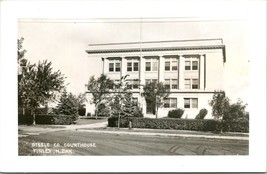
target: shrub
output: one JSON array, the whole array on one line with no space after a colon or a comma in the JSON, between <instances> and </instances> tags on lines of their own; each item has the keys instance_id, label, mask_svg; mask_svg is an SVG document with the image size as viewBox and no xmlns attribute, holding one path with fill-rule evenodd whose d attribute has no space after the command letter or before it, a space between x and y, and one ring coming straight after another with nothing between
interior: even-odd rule
<instances>
[{"instance_id":1,"label":"shrub","mask_svg":"<svg viewBox=\"0 0 267 174\"><path fill-rule=\"evenodd\" d=\"M184 112L184 110L179 108L180 109L170 110L168 113L168 117L171 118L181 118Z\"/></svg>"},{"instance_id":2,"label":"shrub","mask_svg":"<svg viewBox=\"0 0 267 174\"><path fill-rule=\"evenodd\" d=\"M195 118L196 119L204 119L208 112L207 109L203 108L205 109L201 109Z\"/></svg>"},{"instance_id":3,"label":"shrub","mask_svg":"<svg viewBox=\"0 0 267 174\"><path fill-rule=\"evenodd\" d=\"M99 110L97 112L98 116L107 117L109 117L111 112L109 106L108 108L105 104L101 103L100 103L97 110Z\"/></svg>"},{"instance_id":4,"label":"shrub","mask_svg":"<svg viewBox=\"0 0 267 174\"><path fill-rule=\"evenodd\" d=\"M47 115L44 114L40 115L36 115L35 118L36 124L44 124L61 125L69 125L74 123L78 118L78 116L76 115ZM33 117L30 115L19 115L19 123L24 124L32 124L33 120Z\"/></svg>"},{"instance_id":5,"label":"shrub","mask_svg":"<svg viewBox=\"0 0 267 174\"><path fill-rule=\"evenodd\" d=\"M137 106L136 108L135 106L132 116L135 117L144 117L143 112L142 114L142 109L141 109Z\"/></svg>"},{"instance_id":6,"label":"shrub","mask_svg":"<svg viewBox=\"0 0 267 174\"><path fill-rule=\"evenodd\" d=\"M249 132L248 126L248 122L225 122L220 120L208 119L203 120L189 119L171 119L169 118L161 119L143 118L133 117L125 117L120 119L120 127L128 127L130 120L132 123L132 127L135 128L140 128L161 129L167 129L184 130L205 131L217 131L215 132L221 131L221 129L226 132ZM118 118L116 117L112 117L108 119L108 126L111 127L117 127L118 125Z\"/></svg>"}]
</instances>

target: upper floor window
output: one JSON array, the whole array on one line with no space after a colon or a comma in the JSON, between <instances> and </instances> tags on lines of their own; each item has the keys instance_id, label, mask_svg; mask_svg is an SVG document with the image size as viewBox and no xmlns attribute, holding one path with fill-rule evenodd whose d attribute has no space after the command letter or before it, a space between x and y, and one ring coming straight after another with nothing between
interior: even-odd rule
<instances>
[{"instance_id":1,"label":"upper floor window","mask_svg":"<svg viewBox=\"0 0 267 174\"><path fill-rule=\"evenodd\" d=\"M196 98L184 98L184 108L198 108L198 99Z\"/></svg>"},{"instance_id":2,"label":"upper floor window","mask_svg":"<svg viewBox=\"0 0 267 174\"><path fill-rule=\"evenodd\" d=\"M128 59L127 66L127 71L129 72L134 71L138 71L139 69L139 64L138 59Z\"/></svg>"},{"instance_id":3,"label":"upper floor window","mask_svg":"<svg viewBox=\"0 0 267 174\"><path fill-rule=\"evenodd\" d=\"M115 70L116 72L120 72L120 66L121 68L120 63L115 63Z\"/></svg>"},{"instance_id":4,"label":"upper floor window","mask_svg":"<svg viewBox=\"0 0 267 174\"><path fill-rule=\"evenodd\" d=\"M164 108L177 108L177 98L167 98L165 99L164 100Z\"/></svg>"},{"instance_id":5,"label":"upper floor window","mask_svg":"<svg viewBox=\"0 0 267 174\"><path fill-rule=\"evenodd\" d=\"M138 89L139 87L139 80L138 79L135 79L131 80L127 80L127 88L130 89Z\"/></svg>"},{"instance_id":6,"label":"upper floor window","mask_svg":"<svg viewBox=\"0 0 267 174\"><path fill-rule=\"evenodd\" d=\"M121 65L120 60L112 59L110 59L109 62L109 72L115 72L113 71L117 72L120 72L121 70Z\"/></svg>"},{"instance_id":7,"label":"upper floor window","mask_svg":"<svg viewBox=\"0 0 267 174\"><path fill-rule=\"evenodd\" d=\"M199 89L199 80L197 79L185 79L184 81L185 89Z\"/></svg>"},{"instance_id":8,"label":"upper floor window","mask_svg":"<svg viewBox=\"0 0 267 174\"><path fill-rule=\"evenodd\" d=\"M178 80L176 79L165 79L165 88L168 89L178 89Z\"/></svg>"},{"instance_id":9,"label":"upper floor window","mask_svg":"<svg viewBox=\"0 0 267 174\"><path fill-rule=\"evenodd\" d=\"M145 70L148 71L158 71L158 59L154 58L153 58L148 59L147 57L146 61L146 65L145 63L146 67Z\"/></svg>"},{"instance_id":10,"label":"upper floor window","mask_svg":"<svg viewBox=\"0 0 267 174\"><path fill-rule=\"evenodd\" d=\"M199 62L198 57L194 56L190 56L186 58L185 65L185 70L198 70L199 68Z\"/></svg>"},{"instance_id":11,"label":"upper floor window","mask_svg":"<svg viewBox=\"0 0 267 174\"><path fill-rule=\"evenodd\" d=\"M178 63L177 58L165 58L165 71L176 71L178 68Z\"/></svg>"},{"instance_id":12,"label":"upper floor window","mask_svg":"<svg viewBox=\"0 0 267 174\"><path fill-rule=\"evenodd\" d=\"M157 84L158 82L158 80L156 79L145 79L145 84L152 83L153 83Z\"/></svg>"}]
</instances>

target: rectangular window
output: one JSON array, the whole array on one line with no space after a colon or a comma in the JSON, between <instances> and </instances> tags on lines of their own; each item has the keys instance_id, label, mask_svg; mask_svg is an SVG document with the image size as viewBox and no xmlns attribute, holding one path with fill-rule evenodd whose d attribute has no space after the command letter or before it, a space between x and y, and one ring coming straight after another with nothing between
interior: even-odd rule
<instances>
[{"instance_id":1,"label":"rectangular window","mask_svg":"<svg viewBox=\"0 0 267 174\"><path fill-rule=\"evenodd\" d=\"M199 87L198 83L199 85L198 79L192 79L192 89L198 89L198 85Z\"/></svg>"},{"instance_id":2,"label":"rectangular window","mask_svg":"<svg viewBox=\"0 0 267 174\"><path fill-rule=\"evenodd\" d=\"M172 71L176 71L178 68L178 62L176 61L172 61Z\"/></svg>"},{"instance_id":3,"label":"rectangular window","mask_svg":"<svg viewBox=\"0 0 267 174\"><path fill-rule=\"evenodd\" d=\"M172 79L172 89L177 89L178 87L178 80L176 79Z\"/></svg>"},{"instance_id":4,"label":"rectangular window","mask_svg":"<svg viewBox=\"0 0 267 174\"><path fill-rule=\"evenodd\" d=\"M128 62L127 65L127 69L128 73L130 71L132 71L132 62Z\"/></svg>"},{"instance_id":5,"label":"rectangular window","mask_svg":"<svg viewBox=\"0 0 267 174\"><path fill-rule=\"evenodd\" d=\"M198 61L192 61L192 70L198 70Z\"/></svg>"},{"instance_id":6,"label":"rectangular window","mask_svg":"<svg viewBox=\"0 0 267 174\"><path fill-rule=\"evenodd\" d=\"M113 72L114 70L114 63L109 63L109 72Z\"/></svg>"},{"instance_id":7,"label":"rectangular window","mask_svg":"<svg viewBox=\"0 0 267 174\"><path fill-rule=\"evenodd\" d=\"M158 80L156 79L152 79L152 83L153 83L157 84L158 82Z\"/></svg>"},{"instance_id":8,"label":"rectangular window","mask_svg":"<svg viewBox=\"0 0 267 174\"><path fill-rule=\"evenodd\" d=\"M191 70L191 62L189 61L185 61L185 70Z\"/></svg>"},{"instance_id":9,"label":"rectangular window","mask_svg":"<svg viewBox=\"0 0 267 174\"><path fill-rule=\"evenodd\" d=\"M198 108L198 99L197 98L193 98L191 99L192 103L192 108Z\"/></svg>"},{"instance_id":10,"label":"rectangular window","mask_svg":"<svg viewBox=\"0 0 267 174\"><path fill-rule=\"evenodd\" d=\"M164 99L164 108L177 108L177 98L166 98L168 99Z\"/></svg>"},{"instance_id":11,"label":"rectangular window","mask_svg":"<svg viewBox=\"0 0 267 174\"><path fill-rule=\"evenodd\" d=\"M173 108L177 108L177 98L171 98L170 101L170 107Z\"/></svg>"},{"instance_id":12,"label":"rectangular window","mask_svg":"<svg viewBox=\"0 0 267 174\"><path fill-rule=\"evenodd\" d=\"M190 79L185 79L184 83L185 85L185 89L191 89L191 85L190 81L191 83Z\"/></svg>"},{"instance_id":13,"label":"rectangular window","mask_svg":"<svg viewBox=\"0 0 267 174\"><path fill-rule=\"evenodd\" d=\"M170 108L170 100L168 99L164 99L164 108Z\"/></svg>"},{"instance_id":14,"label":"rectangular window","mask_svg":"<svg viewBox=\"0 0 267 174\"><path fill-rule=\"evenodd\" d=\"M170 62L168 61L169 62L165 62L165 71L170 71Z\"/></svg>"},{"instance_id":15,"label":"rectangular window","mask_svg":"<svg viewBox=\"0 0 267 174\"><path fill-rule=\"evenodd\" d=\"M151 71L151 62L146 62L146 71Z\"/></svg>"},{"instance_id":16,"label":"rectangular window","mask_svg":"<svg viewBox=\"0 0 267 174\"><path fill-rule=\"evenodd\" d=\"M116 72L120 72L120 63L116 63L115 66L116 66L115 69Z\"/></svg>"},{"instance_id":17,"label":"rectangular window","mask_svg":"<svg viewBox=\"0 0 267 174\"><path fill-rule=\"evenodd\" d=\"M166 89L170 89L170 79L165 79L165 87Z\"/></svg>"},{"instance_id":18,"label":"rectangular window","mask_svg":"<svg viewBox=\"0 0 267 174\"><path fill-rule=\"evenodd\" d=\"M134 62L134 66L133 70L136 71L138 71L139 67L139 63L138 62Z\"/></svg>"},{"instance_id":19,"label":"rectangular window","mask_svg":"<svg viewBox=\"0 0 267 174\"><path fill-rule=\"evenodd\" d=\"M138 106L138 98L134 97L132 98L133 106Z\"/></svg>"},{"instance_id":20,"label":"rectangular window","mask_svg":"<svg viewBox=\"0 0 267 174\"><path fill-rule=\"evenodd\" d=\"M134 80L133 81L133 89L138 89L139 87L139 81L140 80L136 79Z\"/></svg>"},{"instance_id":21,"label":"rectangular window","mask_svg":"<svg viewBox=\"0 0 267 174\"><path fill-rule=\"evenodd\" d=\"M158 62L152 62L152 71L157 71L158 69Z\"/></svg>"},{"instance_id":22,"label":"rectangular window","mask_svg":"<svg viewBox=\"0 0 267 174\"><path fill-rule=\"evenodd\" d=\"M184 98L184 108L190 108L190 99L188 98Z\"/></svg>"}]
</instances>

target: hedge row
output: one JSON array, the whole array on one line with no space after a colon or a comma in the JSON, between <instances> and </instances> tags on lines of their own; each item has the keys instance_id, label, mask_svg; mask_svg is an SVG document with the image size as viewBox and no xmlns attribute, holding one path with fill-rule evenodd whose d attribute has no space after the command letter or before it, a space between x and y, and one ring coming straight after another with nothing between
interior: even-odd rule
<instances>
[{"instance_id":1,"label":"hedge row","mask_svg":"<svg viewBox=\"0 0 267 174\"><path fill-rule=\"evenodd\" d=\"M61 125L69 125L74 123L78 118L78 116L74 115L46 115L42 114L44 115L37 115L35 116L35 120L36 124L44 124ZM23 115L19 114L18 119L18 123L21 124L32 124L33 122L33 116L28 114L27 115Z\"/></svg>"},{"instance_id":2,"label":"hedge row","mask_svg":"<svg viewBox=\"0 0 267 174\"><path fill-rule=\"evenodd\" d=\"M221 130L225 132L249 132L249 122L247 121L235 121L230 122L230 121L226 122L224 121L207 119L203 120L189 119L177 119L165 118L161 119L143 118L135 118L125 117L120 119L120 127L128 127L129 125L129 121L133 122L132 123L132 127L135 128L140 128L161 129L167 129L184 130L205 131L221 131ZM111 127L117 127L118 125L118 118L116 117L112 117L108 119L108 126Z\"/></svg>"}]
</instances>

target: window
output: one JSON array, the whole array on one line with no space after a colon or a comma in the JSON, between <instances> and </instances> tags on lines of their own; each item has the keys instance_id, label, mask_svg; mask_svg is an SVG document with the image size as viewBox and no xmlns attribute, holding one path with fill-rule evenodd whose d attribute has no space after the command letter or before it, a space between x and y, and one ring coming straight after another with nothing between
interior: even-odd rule
<instances>
[{"instance_id":1,"label":"window","mask_svg":"<svg viewBox=\"0 0 267 174\"><path fill-rule=\"evenodd\" d=\"M178 69L178 62L176 61L172 61L172 71L174 71Z\"/></svg>"},{"instance_id":2,"label":"window","mask_svg":"<svg viewBox=\"0 0 267 174\"><path fill-rule=\"evenodd\" d=\"M185 79L184 83L185 85L185 89L199 89L199 80L197 79Z\"/></svg>"},{"instance_id":3,"label":"window","mask_svg":"<svg viewBox=\"0 0 267 174\"><path fill-rule=\"evenodd\" d=\"M134 71L138 71L139 69L139 63L137 61L139 60L135 59L128 59L127 66L127 71L129 72Z\"/></svg>"},{"instance_id":4,"label":"window","mask_svg":"<svg viewBox=\"0 0 267 174\"><path fill-rule=\"evenodd\" d=\"M196 98L184 98L184 108L198 108L198 99Z\"/></svg>"},{"instance_id":5,"label":"window","mask_svg":"<svg viewBox=\"0 0 267 174\"><path fill-rule=\"evenodd\" d=\"M120 63L116 63L115 66L115 70L116 72L120 72Z\"/></svg>"},{"instance_id":6,"label":"window","mask_svg":"<svg viewBox=\"0 0 267 174\"><path fill-rule=\"evenodd\" d=\"M135 79L131 80L127 80L127 88L130 89L138 89L139 87L139 80L138 79Z\"/></svg>"},{"instance_id":7,"label":"window","mask_svg":"<svg viewBox=\"0 0 267 174\"><path fill-rule=\"evenodd\" d=\"M189 61L185 61L185 70L191 70L191 62Z\"/></svg>"},{"instance_id":8,"label":"window","mask_svg":"<svg viewBox=\"0 0 267 174\"><path fill-rule=\"evenodd\" d=\"M171 85L172 83L172 89L177 89L178 87L178 80L176 79L172 79Z\"/></svg>"},{"instance_id":9,"label":"window","mask_svg":"<svg viewBox=\"0 0 267 174\"><path fill-rule=\"evenodd\" d=\"M192 61L192 70L198 70L198 61Z\"/></svg>"},{"instance_id":10,"label":"window","mask_svg":"<svg viewBox=\"0 0 267 174\"><path fill-rule=\"evenodd\" d=\"M133 89L138 89L139 87L139 81L140 80L136 79L135 80L134 79L132 83L133 85Z\"/></svg>"},{"instance_id":11,"label":"window","mask_svg":"<svg viewBox=\"0 0 267 174\"><path fill-rule=\"evenodd\" d=\"M165 79L165 88L168 89L178 89L178 80L176 79Z\"/></svg>"},{"instance_id":12,"label":"window","mask_svg":"<svg viewBox=\"0 0 267 174\"><path fill-rule=\"evenodd\" d=\"M151 71L151 62L146 62L146 71Z\"/></svg>"},{"instance_id":13,"label":"window","mask_svg":"<svg viewBox=\"0 0 267 174\"><path fill-rule=\"evenodd\" d=\"M170 79L165 79L165 87L166 89L170 89Z\"/></svg>"},{"instance_id":14,"label":"window","mask_svg":"<svg viewBox=\"0 0 267 174\"><path fill-rule=\"evenodd\" d=\"M191 89L191 83L190 79L185 79L184 83L185 85L185 89Z\"/></svg>"},{"instance_id":15,"label":"window","mask_svg":"<svg viewBox=\"0 0 267 174\"><path fill-rule=\"evenodd\" d=\"M158 80L156 79L145 79L145 84L152 83L156 83L157 85Z\"/></svg>"},{"instance_id":16,"label":"window","mask_svg":"<svg viewBox=\"0 0 267 174\"><path fill-rule=\"evenodd\" d=\"M158 59L154 58L147 58L146 61L146 71L158 71Z\"/></svg>"},{"instance_id":17,"label":"window","mask_svg":"<svg viewBox=\"0 0 267 174\"><path fill-rule=\"evenodd\" d=\"M109 63L109 72L113 72L114 70L114 63Z\"/></svg>"},{"instance_id":18,"label":"window","mask_svg":"<svg viewBox=\"0 0 267 174\"><path fill-rule=\"evenodd\" d=\"M185 61L185 70L198 70L198 63L199 63L195 57L193 62L192 60Z\"/></svg>"},{"instance_id":19,"label":"window","mask_svg":"<svg viewBox=\"0 0 267 174\"><path fill-rule=\"evenodd\" d=\"M109 59L109 72L115 72L113 71L117 72L120 72L121 68L121 64L119 59L116 59L112 58L114 59Z\"/></svg>"},{"instance_id":20,"label":"window","mask_svg":"<svg viewBox=\"0 0 267 174\"><path fill-rule=\"evenodd\" d=\"M174 71L178 70L178 63L177 58L165 58L165 71Z\"/></svg>"},{"instance_id":21,"label":"window","mask_svg":"<svg viewBox=\"0 0 267 174\"><path fill-rule=\"evenodd\" d=\"M138 71L139 67L139 63L138 62L134 62L134 71Z\"/></svg>"},{"instance_id":22,"label":"window","mask_svg":"<svg viewBox=\"0 0 267 174\"><path fill-rule=\"evenodd\" d=\"M165 63L165 71L170 71L170 62L168 61L166 62Z\"/></svg>"},{"instance_id":23,"label":"window","mask_svg":"<svg viewBox=\"0 0 267 174\"><path fill-rule=\"evenodd\" d=\"M157 71L158 69L158 62L152 62L152 71Z\"/></svg>"},{"instance_id":24,"label":"window","mask_svg":"<svg viewBox=\"0 0 267 174\"><path fill-rule=\"evenodd\" d=\"M164 99L164 108L177 108L177 98L166 98L168 99Z\"/></svg>"},{"instance_id":25,"label":"window","mask_svg":"<svg viewBox=\"0 0 267 174\"><path fill-rule=\"evenodd\" d=\"M199 85L198 79L192 79L192 89L198 89L198 83Z\"/></svg>"},{"instance_id":26,"label":"window","mask_svg":"<svg viewBox=\"0 0 267 174\"><path fill-rule=\"evenodd\" d=\"M132 62L128 62L127 65L127 71L132 71Z\"/></svg>"},{"instance_id":27,"label":"window","mask_svg":"<svg viewBox=\"0 0 267 174\"><path fill-rule=\"evenodd\" d=\"M184 98L184 108L190 108L190 99L188 98Z\"/></svg>"},{"instance_id":28,"label":"window","mask_svg":"<svg viewBox=\"0 0 267 174\"><path fill-rule=\"evenodd\" d=\"M198 108L198 99L197 98L193 98L191 99L192 103L192 108Z\"/></svg>"}]
</instances>

